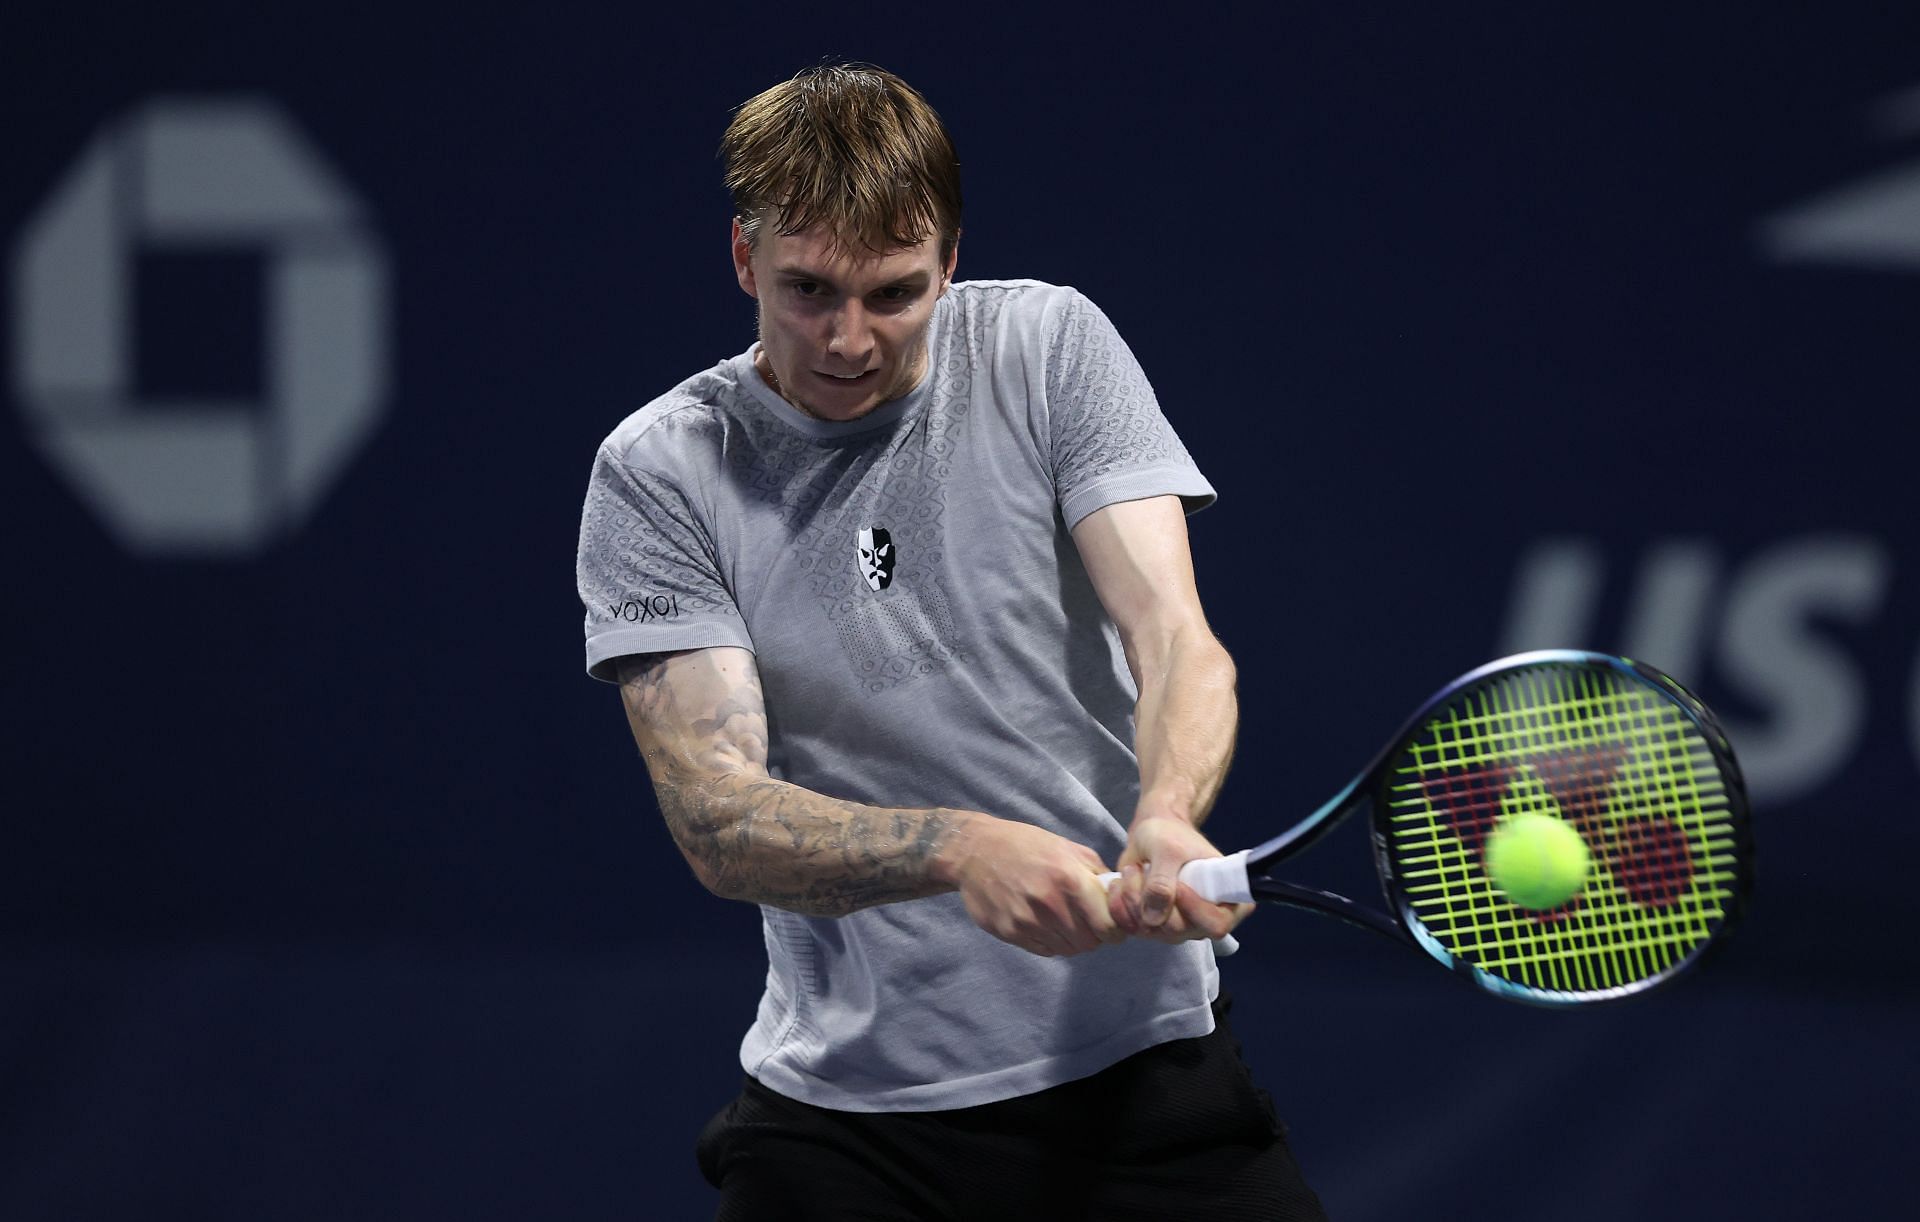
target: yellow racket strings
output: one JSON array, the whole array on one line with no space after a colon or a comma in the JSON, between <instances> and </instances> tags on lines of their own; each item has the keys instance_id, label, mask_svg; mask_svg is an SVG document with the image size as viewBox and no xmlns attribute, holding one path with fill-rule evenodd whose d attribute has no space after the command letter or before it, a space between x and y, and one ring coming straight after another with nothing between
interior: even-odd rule
<instances>
[{"instance_id":1,"label":"yellow racket strings","mask_svg":"<svg viewBox=\"0 0 1920 1222\"><path fill-rule=\"evenodd\" d=\"M1462 692L1426 724L1390 771L1387 849L1416 921L1449 953L1507 982L1543 993L1587 994L1618 989L1664 975L1702 947L1725 919L1736 883L1736 836L1729 797L1713 750L1685 708L1632 676L1597 664L1547 664L1497 675ZM1586 840L1592 864L1581 892L1560 908L1541 913L1510 904L1485 873L1481 852L1486 833L1525 810L1567 819Z\"/></svg>"}]
</instances>

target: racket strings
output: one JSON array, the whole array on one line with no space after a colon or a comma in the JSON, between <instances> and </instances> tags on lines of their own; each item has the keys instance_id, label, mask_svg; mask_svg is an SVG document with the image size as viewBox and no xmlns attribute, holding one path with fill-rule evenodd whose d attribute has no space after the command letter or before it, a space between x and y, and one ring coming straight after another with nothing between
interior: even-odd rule
<instances>
[{"instance_id":1,"label":"racket strings","mask_svg":"<svg viewBox=\"0 0 1920 1222\"><path fill-rule=\"evenodd\" d=\"M1447 952L1523 991L1564 994L1602 993L1649 981L1674 970L1707 943L1727 917L1740 867L1734 807L1716 753L1688 712L1665 693L1609 668L1557 664L1504 673L1462 693L1431 720L1404 752L1389 784L1386 844L1389 865L1407 900L1410 922ZM1566 819L1585 839L1593 861L1583 890L1559 908L1539 912L1510 904L1488 877L1481 856L1485 838L1498 823L1526 810Z\"/></svg>"}]
</instances>

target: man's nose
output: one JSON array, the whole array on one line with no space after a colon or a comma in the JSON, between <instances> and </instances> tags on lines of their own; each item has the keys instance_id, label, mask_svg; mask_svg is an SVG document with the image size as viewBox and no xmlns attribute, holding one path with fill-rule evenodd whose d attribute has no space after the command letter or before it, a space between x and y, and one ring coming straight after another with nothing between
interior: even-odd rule
<instances>
[{"instance_id":1,"label":"man's nose","mask_svg":"<svg viewBox=\"0 0 1920 1222\"><path fill-rule=\"evenodd\" d=\"M828 352L845 359L848 363L864 367L874 348L872 318L859 301L848 301L833 312Z\"/></svg>"}]
</instances>

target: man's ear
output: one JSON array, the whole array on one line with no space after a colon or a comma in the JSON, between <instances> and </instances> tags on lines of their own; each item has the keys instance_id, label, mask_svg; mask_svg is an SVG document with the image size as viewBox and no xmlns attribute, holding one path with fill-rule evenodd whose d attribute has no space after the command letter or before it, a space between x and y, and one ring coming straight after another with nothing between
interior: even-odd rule
<instances>
[{"instance_id":1,"label":"man's ear","mask_svg":"<svg viewBox=\"0 0 1920 1222\"><path fill-rule=\"evenodd\" d=\"M737 280L743 291L751 297L758 298L757 286L752 265L752 248L745 234L739 218L734 217L731 228L731 253Z\"/></svg>"},{"instance_id":2,"label":"man's ear","mask_svg":"<svg viewBox=\"0 0 1920 1222\"><path fill-rule=\"evenodd\" d=\"M957 263L958 248L960 234L956 233L952 247L948 250L942 274L943 278L941 288L942 295L952 281Z\"/></svg>"}]
</instances>

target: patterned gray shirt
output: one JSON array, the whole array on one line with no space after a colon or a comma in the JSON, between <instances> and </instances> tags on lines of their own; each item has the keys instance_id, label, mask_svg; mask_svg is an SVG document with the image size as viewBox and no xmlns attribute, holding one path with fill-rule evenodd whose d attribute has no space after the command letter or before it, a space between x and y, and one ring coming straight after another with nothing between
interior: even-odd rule
<instances>
[{"instance_id":1,"label":"patterned gray shirt","mask_svg":"<svg viewBox=\"0 0 1920 1222\"><path fill-rule=\"evenodd\" d=\"M731 645L754 651L768 710L769 770L778 778L836 797L890 807L962 806L1045 827L1116 859L1139 788L1131 719L1135 692L1119 643L1067 532L1091 511L1119 501L1176 493L1194 510L1214 496L1167 422L1139 365L1101 310L1075 291L1024 280L955 283L934 308L927 373L916 390L851 423L823 422L800 413L765 385L748 351L694 377L620 423L599 450L585 503L578 559L589 673L607 680L621 655ZM817 919L762 907L770 969L757 1020L742 1043L742 1065L772 1089L818 1105L853 1110L950 1109L1020 1095L1089 1074L1154 1043L1208 1032L1217 977L1208 945L1130 942L1072 958L1042 959L995 940L972 923L954 894Z\"/></svg>"}]
</instances>

